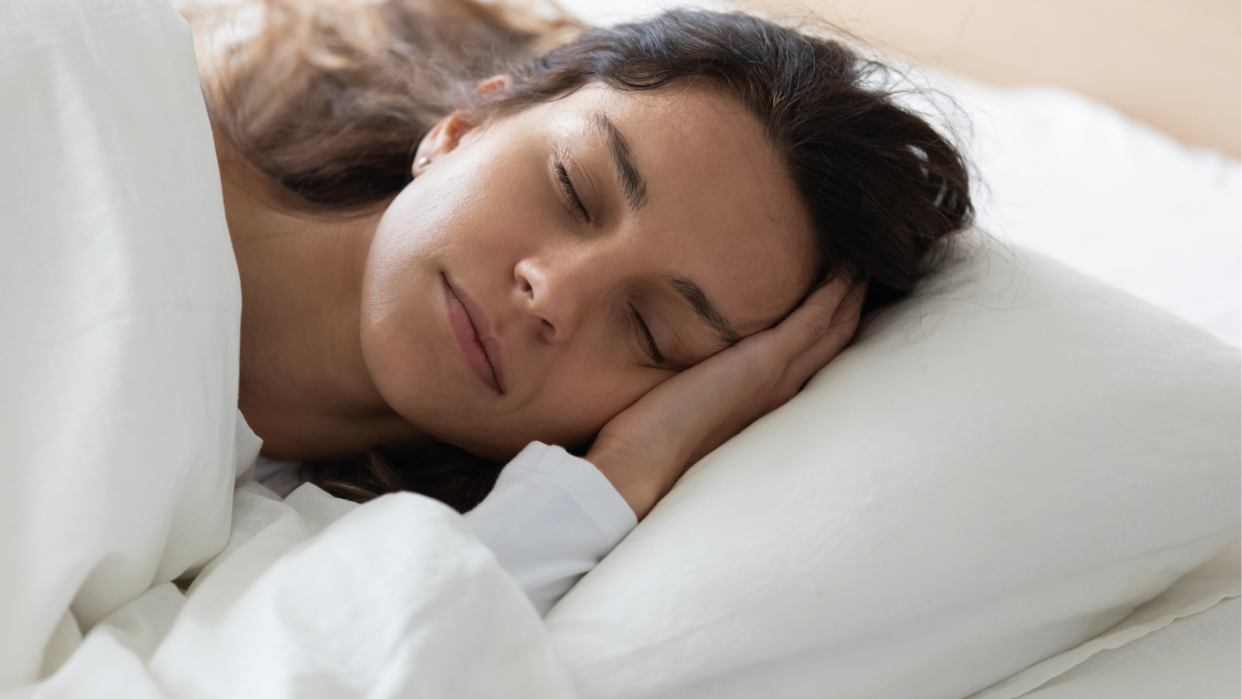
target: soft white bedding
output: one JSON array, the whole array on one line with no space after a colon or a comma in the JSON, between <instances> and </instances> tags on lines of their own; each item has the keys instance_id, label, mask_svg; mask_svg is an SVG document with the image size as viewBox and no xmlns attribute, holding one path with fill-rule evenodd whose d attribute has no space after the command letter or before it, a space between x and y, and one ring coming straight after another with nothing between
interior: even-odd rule
<instances>
[{"instance_id":1,"label":"soft white bedding","mask_svg":"<svg viewBox=\"0 0 1242 699\"><path fill-rule=\"evenodd\" d=\"M282 504L253 483L228 496L236 468L236 336L240 301L187 29L162 0L16 1L0 28L0 87L22 99L0 101L0 161L25 165L1 173L0 312L6 323L0 374L0 556L8 567L0 579L0 696L569 696L602 694L569 678L593 661L563 630L583 605L561 611L560 651L519 589L449 509L414 495L391 496L360 509L304 487ZM1000 145L980 156L997 205L984 211L1004 234L1104 277L1115 264L1118 283L1237 344L1238 164L1207 153L1183 149L1131 124L1120 130L1140 143L1092 151L1102 108L1054 93L989 90L968 86L978 103L993 99ZM1093 696L1069 673L1033 696ZM635 605L587 611L638 619L655 588L639 588ZM1172 229L1190 252L1184 263L1158 252ZM186 596L171 581L211 559L226 543ZM1139 666L1116 662L1113 689L1142 678ZM1110 672L1094 659L1077 672ZM676 610L655 628L676 629ZM630 687L647 680L631 668Z\"/></svg>"},{"instance_id":2,"label":"soft white bedding","mask_svg":"<svg viewBox=\"0 0 1242 699\"><path fill-rule=\"evenodd\" d=\"M211 172L216 163L184 25L164 3L84 3L19 0L5 4L0 29L0 164L0 276L3 335L0 353L0 566L0 690L38 678L44 649L53 635L62 646L152 585L172 580L217 553L229 539L229 496L233 482L240 289L220 199L219 180L186 173Z\"/></svg>"},{"instance_id":3,"label":"soft white bedding","mask_svg":"<svg viewBox=\"0 0 1242 699\"><path fill-rule=\"evenodd\" d=\"M1186 147L1153 128L1132 120L1104 105L1064 90L1048 87L996 88L953 76L931 74L929 83L951 95L971 123L961 131L979 174L974 187L981 226L1004 240L1041 252L1194 323L1235 347L1242 345L1242 162L1208 149Z\"/></svg>"},{"instance_id":4,"label":"soft white bedding","mask_svg":"<svg viewBox=\"0 0 1242 699\"><path fill-rule=\"evenodd\" d=\"M1208 562L1179 579L1176 584L1130 614L1126 619L1093 639L1020 672L973 696L969 699L1014 699L1025 696L1047 699L1054 697L1127 697L1192 696L1202 699L1231 699L1239 693L1238 653L1240 640L1238 633L1239 560L1241 551L1237 541Z\"/></svg>"},{"instance_id":5,"label":"soft white bedding","mask_svg":"<svg viewBox=\"0 0 1242 699\"><path fill-rule=\"evenodd\" d=\"M1167 699L1171 697L1192 697L1196 699L1232 699L1242 695L1242 683L1239 679L1239 658L1242 654L1242 646L1239 642L1239 618L1242 614L1242 604L1236 596L1200 613L1174 621L1166 628L1114 649L1102 652L1029 693L1020 695L1029 699Z\"/></svg>"},{"instance_id":6,"label":"soft white bedding","mask_svg":"<svg viewBox=\"0 0 1242 699\"><path fill-rule=\"evenodd\" d=\"M0 696L145 697L572 697L575 693L548 644L542 622L523 593L454 511L429 499L409 494L387 496L364 508L332 497L307 484L283 502L253 481L237 489L233 502L233 534L228 547L190 587L188 599L172 584L157 585L97 624L65 664L45 683Z\"/></svg>"},{"instance_id":7,"label":"soft white bedding","mask_svg":"<svg viewBox=\"0 0 1242 699\"><path fill-rule=\"evenodd\" d=\"M190 591L189 598L150 660L150 669L169 696L184 697L522 697L571 697L573 688L549 646L541 619L522 592L454 510L413 494L391 495L362 508L331 497L311 485L303 486L282 503L254 484L238 489L234 502L234 539L224 554Z\"/></svg>"}]
</instances>

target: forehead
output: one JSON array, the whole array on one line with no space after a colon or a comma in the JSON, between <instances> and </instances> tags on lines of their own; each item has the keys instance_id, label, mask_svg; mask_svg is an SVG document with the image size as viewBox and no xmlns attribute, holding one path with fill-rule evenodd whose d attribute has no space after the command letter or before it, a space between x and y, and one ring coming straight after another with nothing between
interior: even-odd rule
<instances>
[{"instance_id":1,"label":"forehead","mask_svg":"<svg viewBox=\"0 0 1242 699\"><path fill-rule=\"evenodd\" d=\"M654 263L666 267L665 274L687 277L701 285L743 336L762 329L787 312L810 285L814 264L812 231L805 208L796 193L792 181L757 119L736 101L705 85L630 92L592 85L561 101L551 124L577 138L607 144L597 116L604 113L630 145L636 166L647 183L644 206L630 216L629 232L642 237Z\"/></svg>"}]
</instances>

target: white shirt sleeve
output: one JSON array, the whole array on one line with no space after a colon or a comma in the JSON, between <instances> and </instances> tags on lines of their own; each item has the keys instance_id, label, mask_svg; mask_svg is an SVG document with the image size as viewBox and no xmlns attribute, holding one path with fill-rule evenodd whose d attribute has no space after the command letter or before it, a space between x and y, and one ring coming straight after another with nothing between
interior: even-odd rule
<instances>
[{"instance_id":1,"label":"white shirt sleeve","mask_svg":"<svg viewBox=\"0 0 1242 699\"><path fill-rule=\"evenodd\" d=\"M490 495L464 516L476 537L493 551L502 567L518 582L541 614L545 614L579 578L596 565L637 523L636 515L604 475L592 463L569 454L562 448L533 442L504 467ZM303 483L295 462L274 462L259 456L253 470L257 480L283 498Z\"/></svg>"},{"instance_id":2,"label":"white shirt sleeve","mask_svg":"<svg viewBox=\"0 0 1242 699\"><path fill-rule=\"evenodd\" d=\"M592 463L569 454L564 448L533 442L504 467L491 493L465 517L476 537L490 548L506 571L513 576L541 614L546 614L574 583L599 562L637 523L636 515L603 474Z\"/></svg>"}]
</instances>

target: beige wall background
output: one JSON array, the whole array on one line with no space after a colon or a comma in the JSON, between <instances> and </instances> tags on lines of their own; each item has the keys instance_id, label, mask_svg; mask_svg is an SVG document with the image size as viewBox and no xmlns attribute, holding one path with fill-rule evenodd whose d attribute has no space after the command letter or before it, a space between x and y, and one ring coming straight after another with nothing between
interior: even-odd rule
<instances>
[{"instance_id":1,"label":"beige wall background","mask_svg":"<svg viewBox=\"0 0 1242 699\"><path fill-rule=\"evenodd\" d=\"M1225 0L739 0L742 5L796 19L810 15L823 17L873 44L901 53L927 66L940 67L996 85L1058 85L1100 100L1189 144L1214 148L1236 158L1242 155L1242 1Z\"/></svg>"}]
</instances>

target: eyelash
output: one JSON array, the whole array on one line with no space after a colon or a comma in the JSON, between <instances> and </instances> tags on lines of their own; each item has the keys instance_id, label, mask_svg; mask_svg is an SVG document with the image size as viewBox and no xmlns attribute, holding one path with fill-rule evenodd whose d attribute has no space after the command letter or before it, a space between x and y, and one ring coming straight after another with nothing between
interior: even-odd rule
<instances>
[{"instance_id":1,"label":"eyelash","mask_svg":"<svg viewBox=\"0 0 1242 699\"><path fill-rule=\"evenodd\" d=\"M665 361L656 344L653 336L644 320L639 312L631 304L631 308L633 320L645 340L646 346L653 362L659 366L663 366Z\"/></svg>"},{"instance_id":2,"label":"eyelash","mask_svg":"<svg viewBox=\"0 0 1242 699\"><path fill-rule=\"evenodd\" d=\"M554 166L558 180L572 205L575 215L585 222L590 222L590 216L578 196L565 168L561 162L557 161ZM650 330L640 313L631 304L632 319L640 332L645 343L650 357L657 366L663 366L665 362L664 358L658 347Z\"/></svg>"},{"instance_id":3,"label":"eyelash","mask_svg":"<svg viewBox=\"0 0 1242 699\"><path fill-rule=\"evenodd\" d=\"M569 199L575 211L570 212L585 222L591 222L589 214L580 200L563 164L558 161L554 165L558 180Z\"/></svg>"}]
</instances>

